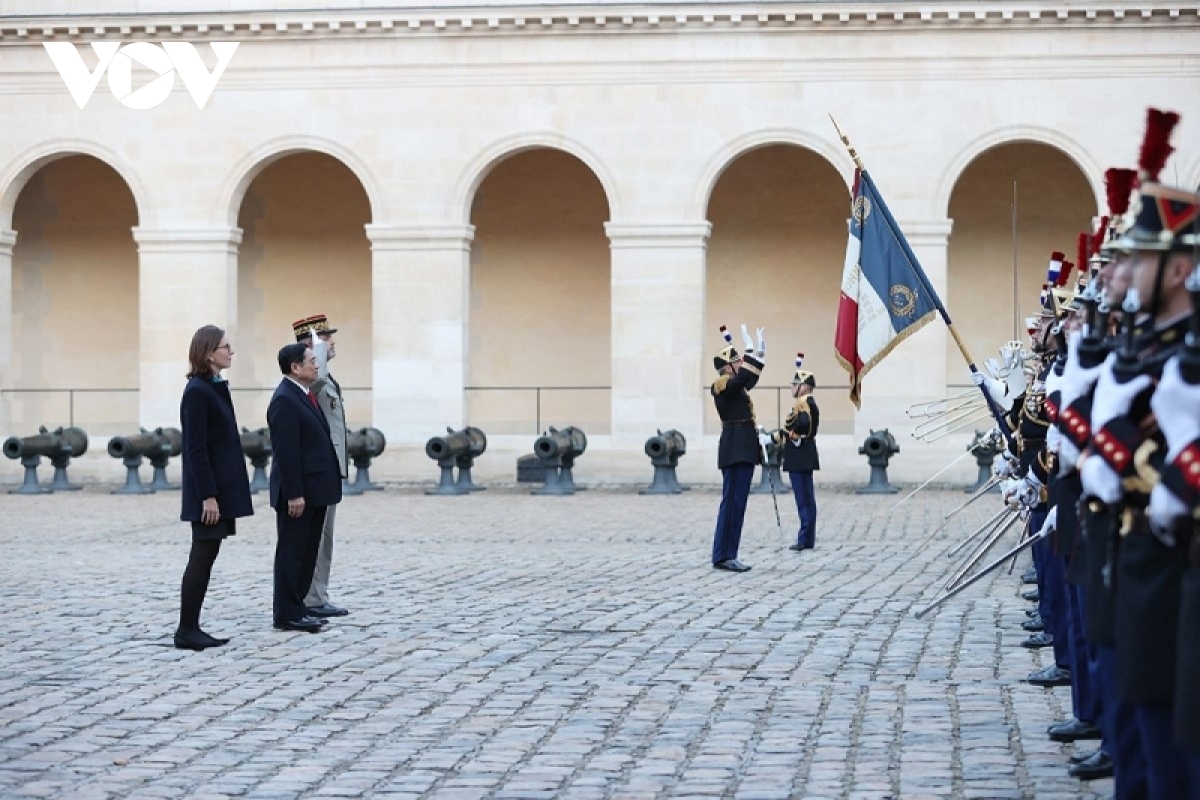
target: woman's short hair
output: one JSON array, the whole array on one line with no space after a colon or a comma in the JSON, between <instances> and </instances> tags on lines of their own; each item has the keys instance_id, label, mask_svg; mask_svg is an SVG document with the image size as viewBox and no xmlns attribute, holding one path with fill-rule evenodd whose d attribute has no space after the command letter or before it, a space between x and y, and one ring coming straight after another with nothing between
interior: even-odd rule
<instances>
[{"instance_id":1,"label":"woman's short hair","mask_svg":"<svg viewBox=\"0 0 1200 800\"><path fill-rule=\"evenodd\" d=\"M216 373L209 359L217 349L225 335L225 331L219 327L211 324L199 328L192 337L189 353L189 361L190 367L187 378L195 377L210 378Z\"/></svg>"},{"instance_id":2,"label":"woman's short hair","mask_svg":"<svg viewBox=\"0 0 1200 800\"><path fill-rule=\"evenodd\" d=\"M291 366L297 364L304 364L308 347L307 343L297 343L287 345L280 349L278 356L278 363L282 374L286 376L291 374Z\"/></svg>"}]
</instances>

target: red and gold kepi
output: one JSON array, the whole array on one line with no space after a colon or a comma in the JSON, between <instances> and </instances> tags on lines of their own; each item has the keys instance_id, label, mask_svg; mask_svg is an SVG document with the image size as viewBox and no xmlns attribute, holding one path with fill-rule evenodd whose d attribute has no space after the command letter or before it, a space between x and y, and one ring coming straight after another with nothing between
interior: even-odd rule
<instances>
[{"instance_id":1,"label":"red and gold kepi","mask_svg":"<svg viewBox=\"0 0 1200 800\"><path fill-rule=\"evenodd\" d=\"M311 334L332 334L338 330L329 326L327 316L323 314L318 314L293 322L293 329L298 342L309 338Z\"/></svg>"}]
</instances>

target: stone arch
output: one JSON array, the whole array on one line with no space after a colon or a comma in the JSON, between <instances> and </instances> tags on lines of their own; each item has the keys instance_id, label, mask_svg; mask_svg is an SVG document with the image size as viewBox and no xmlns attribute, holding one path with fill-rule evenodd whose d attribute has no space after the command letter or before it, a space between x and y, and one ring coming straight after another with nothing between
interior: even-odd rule
<instances>
[{"instance_id":1,"label":"stone arch","mask_svg":"<svg viewBox=\"0 0 1200 800\"><path fill-rule=\"evenodd\" d=\"M137 209L138 225L152 228L156 207L147 188L132 165L116 152L98 143L80 139L58 139L39 144L27 150L8 164L0 175L0 229L11 228L14 209L21 192L29 180L43 167L56 160L75 155L84 155L93 157L107 165L122 179L133 195Z\"/></svg>"},{"instance_id":2,"label":"stone arch","mask_svg":"<svg viewBox=\"0 0 1200 800\"><path fill-rule=\"evenodd\" d=\"M799 129L782 128L758 131L745 134L729 142L710 158L703 170L688 205L687 219L705 219L713 191L724 172L736 161L750 151L775 145L793 145L813 152L828 161L842 178L847 189L847 202L853 181L854 165L845 149L824 138Z\"/></svg>"},{"instance_id":3,"label":"stone arch","mask_svg":"<svg viewBox=\"0 0 1200 800\"><path fill-rule=\"evenodd\" d=\"M948 164L939 181L934 195L931 218L941 218L948 215L951 197L962 175L971 164L988 151L1004 145L1028 142L1045 145L1058 150L1075 164L1088 182L1094 196L1098 208L1105 208L1105 190L1103 184L1103 170L1082 145L1062 132L1037 126L1017 125L998 129L982 135L960 150Z\"/></svg>"},{"instance_id":4,"label":"stone arch","mask_svg":"<svg viewBox=\"0 0 1200 800\"><path fill-rule=\"evenodd\" d=\"M540 148L557 150L570 154L587 166L602 186L607 199L610 221L621 219L621 204L616 182L607 166L599 156L583 144L559 133L544 131L539 131L516 134L496 141L477 154L468 164L456 182L451 207L457 221L466 224L470 223L472 206L478 190L487 176L498 164L519 153Z\"/></svg>"},{"instance_id":5,"label":"stone arch","mask_svg":"<svg viewBox=\"0 0 1200 800\"><path fill-rule=\"evenodd\" d=\"M214 224L235 227L245 194L256 177L270 165L287 156L307 152L315 152L330 156L340 162L355 175L367 196L370 204L372 224L386 224L390 218L376 177L365 161L350 149L332 140L308 135L294 135L274 138L261 144L248 152L236 163L224 182L213 214L223 214L223 218L215 219Z\"/></svg>"}]
</instances>

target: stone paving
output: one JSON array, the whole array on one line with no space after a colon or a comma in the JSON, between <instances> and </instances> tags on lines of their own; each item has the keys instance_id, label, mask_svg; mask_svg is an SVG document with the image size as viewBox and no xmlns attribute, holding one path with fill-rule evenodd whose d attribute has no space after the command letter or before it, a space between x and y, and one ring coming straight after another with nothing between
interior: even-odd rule
<instances>
[{"instance_id":1,"label":"stone paving","mask_svg":"<svg viewBox=\"0 0 1200 800\"><path fill-rule=\"evenodd\" d=\"M718 493L707 488L672 497L642 497L630 490L592 490L567 498L543 498L503 487L467 497L426 497L416 489L394 488L343 502L333 574L334 600L353 611L317 635L274 631L270 616L273 515L259 494L256 513L222 549L204 616L205 629L234 641L197 655L170 647L189 536L177 517L177 494L117 498L100 489L41 497L0 496L0 621L0 797L145 798L203 797L576 798L1090 798L1111 796L1111 780L1084 785L1065 774L1070 747L1050 742L1044 728L1070 712L1069 689L1035 689L1021 680L1050 654L1022 649L1024 610L1016 574L991 576L921 621L913 617L954 564L945 554L966 529L957 526L917 553L930 525L965 498L961 491L926 492L889 515L894 499L823 490L817 551L788 552L767 496L752 497L741 555L754 571L740 575L713 571L707 563ZM963 515L971 525L996 506L990 499ZM779 505L790 536L796 511L786 496Z\"/></svg>"}]
</instances>

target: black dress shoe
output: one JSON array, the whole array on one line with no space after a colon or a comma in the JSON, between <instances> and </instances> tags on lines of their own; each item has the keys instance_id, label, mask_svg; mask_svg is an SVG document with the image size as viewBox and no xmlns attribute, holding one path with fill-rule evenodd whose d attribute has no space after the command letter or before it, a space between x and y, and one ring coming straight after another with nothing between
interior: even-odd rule
<instances>
[{"instance_id":1,"label":"black dress shoe","mask_svg":"<svg viewBox=\"0 0 1200 800\"><path fill-rule=\"evenodd\" d=\"M1094 756L1069 768L1068 773L1073 777L1083 780L1094 780L1112 777L1114 773L1114 762L1108 755L1101 750L1096 752Z\"/></svg>"},{"instance_id":2,"label":"black dress shoe","mask_svg":"<svg viewBox=\"0 0 1200 800\"><path fill-rule=\"evenodd\" d=\"M1030 684L1044 687L1067 686L1071 685L1071 675L1069 670L1053 665L1032 673L1026 679Z\"/></svg>"},{"instance_id":3,"label":"black dress shoe","mask_svg":"<svg viewBox=\"0 0 1200 800\"><path fill-rule=\"evenodd\" d=\"M1036 585L1037 581L1037 575L1036 568L1030 566L1022 575L1022 583L1027 584L1032 584Z\"/></svg>"},{"instance_id":4,"label":"black dress shoe","mask_svg":"<svg viewBox=\"0 0 1200 800\"><path fill-rule=\"evenodd\" d=\"M1035 616L1024 622L1020 625L1024 630L1035 633L1044 631L1045 629L1044 623L1039 616Z\"/></svg>"},{"instance_id":5,"label":"black dress shoe","mask_svg":"<svg viewBox=\"0 0 1200 800\"><path fill-rule=\"evenodd\" d=\"M1022 646L1031 649L1037 649L1047 647L1052 647L1054 643L1054 639L1052 634L1043 631L1032 635L1021 643Z\"/></svg>"},{"instance_id":6,"label":"black dress shoe","mask_svg":"<svg viewBox=\"0 0 1200 800\"><path fill-rule=\"evenodd\" d=\"M1079 764L1093 758L1097 753L1101 752L1099 748L1081 753L1072 755L1069 759L1071 764Z\"/></svg>"},{"instance_id":7,"label":"black dress shoe","mask_svg":"<svg viewBox=\"0 0 1200 800\"><path fill-rule=\"evenodd\" d=\"M1101 732L1097 725L1073 719L1052 725L1048 729L1047 733L1052 740L1062 742L1073 742L1079 740L1093 740L1101 738Z\"/></svg>"},{"instance_id":8,"label":"black dress shoe","mask_svg":"<svg viewBox=\"0 0 1200 800\"><path fill-rule=\"evenodd\" d=\"M320 606L314 607L307 607L306 610L310 616L322 618L347 616L349 612L347 609L339 607L331 603L327 603Z\"/></svg>"},{"instance_id":9,"label":"black dress shoe","mask_svg":"<svg viewBox=\"0 0 1200 800\"><path fill-rule=\"evenodd\" d=\"M208 640L212 637L203 637L199 631L177 632L173 635L174 648L196 651L200 651L210 647L215 646Z\"/></svg>"},{"instance_id":10,"label":"black dress shoe","mask_svg":"<svg viewBox=\"0 0 1200 800\"><path fill-rule=\"evenodd\" d=\"M228 638L221 638L212 636L201 629L198 633L200 638L208 641L210 646L215 647L222 646L231 640Z\"/></svg>"},{"instance_id":11,"label":"black dress shoe","mask_svg":"<svg viewBox=\"0 0 1200 800\"><path fill-rule=\"evenodd\" d=\"M1030 608L1025 611L1027 617L1032 618L1036 616L1040 616L1040 611L1036 608Z\"/></svg>"},{"instance_id":12,"label":"black dress shoe","mask_svg":"<svg viewBox=\"0 0 1200 800\"><path fill-rule=\"evenodd\" d=\"M731 559L719 562L718 562L713 565L715 569L736 572L743 572L748 571L752 568L743 564L739 561L735 559Z\"/></svg>"},{"instance_id":13,"label":"black dress shoe","mask_svg":"<svg viewBox=\"0 0 1200 800\"><path fill-rule=\"evenodd\" d=\"M796 551L798 552L807 549L803 545L797 544L792 544L788 549L792 551Z\"/></svg>"},{"instance_id":14,"label":"black dress shoe","mask_svg":"<svg viewBox=\"0 0 1200 800\"><path fill-rule=\"evenodd\" d=\"M1035 589L1021 593L1021 597L1030 602L1040 602L1040 593Z\"/></svg>"},{"instance_id":15,"label":"black dress shoe","mask_svg":"<svg viewBox=\"0 0 1200 800\"><path fill-rule=\"evenodd\" d=\"M277 621L273 624L276 629L283 630L301 631L315 633L320 631L324 625L324 621L310 616L306 616L296 620L286 621Z\"/></svg>"}]
</instances>

